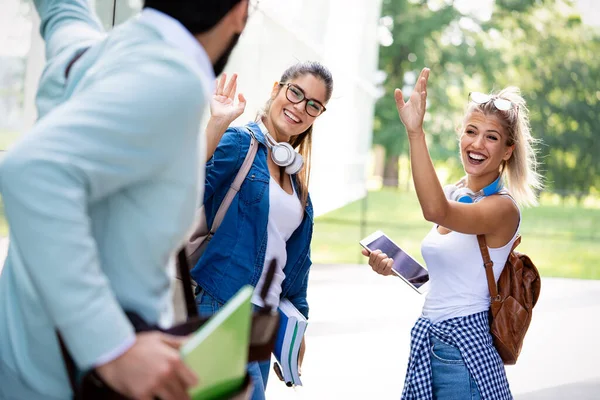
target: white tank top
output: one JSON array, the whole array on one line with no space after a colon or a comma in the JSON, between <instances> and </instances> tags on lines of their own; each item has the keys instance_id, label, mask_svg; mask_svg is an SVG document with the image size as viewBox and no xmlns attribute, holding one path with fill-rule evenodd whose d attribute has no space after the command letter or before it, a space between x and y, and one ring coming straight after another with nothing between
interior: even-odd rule
<instances>
[{"instance_id":1,"label":"white tank top","mask_svg":"<svg viewBox=\"0 0 600 400\"><path fill-rule=\"evenodd\" d=\"M276 260L277 267L266 300L267 304L273 307L278 307L282 288L282 284L285 278L284 268L287 261L287 254L286 243L301 223L304 215L304 211L295 189L291 195L285 192L277 182L271 176L269 187L269 214L267 228L267 243L264 267L260 278L256 286L252 299L252 303L259 306L264 306L260 295L266 276L269 266L272 260Z\"/></svg>"},{"instance_id":2,"label":"white tank top","mask_svg":"<svg viewBox=\"0 0 600 400\"><path fill-rule=\"evenodd\" d=\"M466 316L488 310L490 305L490 296L482 257L476 235L458 233L453 231L447 234L442 234L438 232L436 224L422 241L421 251L430 275L430 288L423 307L423 316L434 323L456 317ZM499 248L488 248L493 265L494 275L497 281L504 267L511 249L518 235L521 220L519 211L519 224L514 236L507 244Z\"/></svg>"}]
</instances>

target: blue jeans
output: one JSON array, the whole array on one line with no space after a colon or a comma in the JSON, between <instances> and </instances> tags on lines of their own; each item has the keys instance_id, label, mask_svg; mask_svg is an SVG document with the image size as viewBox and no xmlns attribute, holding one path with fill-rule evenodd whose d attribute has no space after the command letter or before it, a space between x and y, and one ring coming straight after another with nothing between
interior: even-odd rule
<instances>
[{"instance_id":1,"label":"blue jeans","mask_svg":"<svg viewBox=\"0 0 600 400\"><path fill-rule=\"evenodd\" d=\"M458 348L447 344L432 335L430 336L431 350L430 358L431 360L433 398L440 400L480 400L481 398L479 390L476 383L467 368Z\"/></svg>"},{"instance_id":2,"label":"blue jeans","mask_svg":"<svg viewBox=\"0 0 600 400\"><path fill-rule=\"evenodd\" d=\"M266 361L254 362L249 363L247 369L249 375L253 381L254 389L251 400L265 400L265 392L267 384L270 367L270 360L264 360ZM196 303L200 317L208 317L216 313L222 306L222 304L218 303L213 297L209 295L201 288L197 287L196 292Z\"/></svg>"}]
</instances>

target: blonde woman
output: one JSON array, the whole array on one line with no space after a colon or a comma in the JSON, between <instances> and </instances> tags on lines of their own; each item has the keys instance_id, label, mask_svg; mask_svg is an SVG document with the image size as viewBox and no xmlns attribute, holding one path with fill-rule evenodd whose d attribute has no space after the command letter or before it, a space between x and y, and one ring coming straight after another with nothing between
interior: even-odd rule
<instances>
[{"instance_id":1,"label":"blonde woman","mask_svg":"<svg viewBox=\"0 0 600 400\"><path fill-rule=\"evenodd\" d=\"M509 87L495 94L471 93L460 133L460 154L466 176L455 185L442 188L430 157L423 129L429 71L426 67L421 73L408 102L404 101L401 90L396 89L395 98L400 118L406 128L409 141L412 173L417 196L425 219L434 224L422 243L422 254L430 274L430 290L426 298L422 314L411 332L411 352L402 399L512 399L502 360L493 346L488 324L489 295L484 266L476 235L485 235L494 267L494 275L498 280L517 235L521 222L520 205L536 205L535 189L541 188L540 176L535 172L536 164L526 105L517 88ZM378 250L367 255L373 270L382 275L391 275L392 260Z\"/></svg>"}]
</instances>

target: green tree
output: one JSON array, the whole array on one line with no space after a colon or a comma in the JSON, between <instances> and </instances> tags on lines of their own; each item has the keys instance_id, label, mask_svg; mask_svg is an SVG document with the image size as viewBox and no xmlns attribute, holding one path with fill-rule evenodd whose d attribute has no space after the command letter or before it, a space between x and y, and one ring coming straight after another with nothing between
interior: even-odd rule
<instances>
[{"instance_id":1,"label":"green tree","mask_svg":"<svg viewBox=\"0 0 600 400\"><path fill-rule=\"evenodd\" d=\"M424 65L427 40L436 32L440 32L460 15L454 7L447 5L435 12L428 7L426 1L412 2L405 0L384 0L382 7L382 21L388 22L387 27L391 32L393 43L389 46L380 48L380 68L388 75L384 85L385 95L379 100L376 107L374 127L374 143L381 145L385 148L384 186L398 186L398 162L399 156L407 151L407 142L404 135L399 134L402 128L398 118L393 97L393 89L405 87L405 77L406 72L417 71Z\"/></svg>"},{"instance_id":2,"label":"green tree","mask_svg":"<svg viewBox=\"0 0 600 400\"><path fill-rule=\"evenodd\" d=\"M596 60L600 52L600 37L597 30L583 24L572 1L556 1L543 6L538 5L527 13L512 14L506 10L499 12L489 28L502 32L503 42L501 46L504 62L508 67L503 70L497 70L494 75L488 78L492 82L517 85L521 88L528 103L533 134L542 140L540 158L547 188L563 196L573 194L579 199L589 193L592 187L600 188L600 142L597 138L600 125L600 68Z\"/></svg>"},{"instance_id":3,"label":"green tree","mask_svg":"<svg viewBox=\"0 0 600 400\"><path fill-rule=\"evenodd\" d=\"M419 70L425 66L431 68L431 77L428 92L428 113L425 126L430 140L435 145L431 147L433 158L440 160L454 159L457 149L455 131L467 101L467 93L472 90L486 91L489 84L495 82L498 72L506 70L510 61L503 57L504 49L493 42L493 36L498 35L496 24L481 22L485 17L473 15L467 10L459 11L451 1L384 0L382 8L382 23L390 29L394 43L380 50L380 68L388 74L384 85L385 95L377 102L374 129L374 143L384 146L386 152L384 184L388 186L398 186L398 157L408 151L405 135L401 134L403 128L398 119L392 94L396 87L410 88L413 83L409 78L417 75ZM542 0L530 0L524 1L498 0L494 5L491 21L498 15L525 15L537 6L547 2ZM432 8L431 4L437 4L440 8Z\"/></svg>"}]
</instances>

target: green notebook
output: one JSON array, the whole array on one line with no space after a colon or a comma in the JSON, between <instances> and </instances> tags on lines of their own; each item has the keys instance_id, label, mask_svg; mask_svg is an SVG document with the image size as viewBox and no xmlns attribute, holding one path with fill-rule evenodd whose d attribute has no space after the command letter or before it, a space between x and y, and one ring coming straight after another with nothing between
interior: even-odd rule
<instances>
[{"instance_id":1,"label":"green notebook","mask_svg":"<svg viewBox=\"0 0 600 400\"><path fill-rule=\"evenodd\" d=\"M236 392L241 388L246 374L252 314L251 298L254 290L251 286L245 286L202 326L181 349L183 359L197 375L200 383L189 391L194 400L215 400Z\"/></svg>"}]
</instances>

